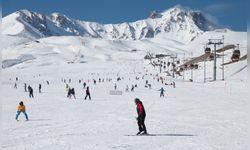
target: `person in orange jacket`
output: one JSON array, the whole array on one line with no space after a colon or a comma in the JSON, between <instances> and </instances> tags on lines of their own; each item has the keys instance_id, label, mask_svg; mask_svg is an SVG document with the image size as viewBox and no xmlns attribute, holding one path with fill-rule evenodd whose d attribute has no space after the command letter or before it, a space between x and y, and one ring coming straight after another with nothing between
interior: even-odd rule
<instances>
[{"instance_id":1,"label":"person in orange jacket","mask_svg":"<svg viewBox=\"0 0 250 150\"><path fill-rule=\"evenodd\" d=\"M19 121L18 118L21 112L25 115L26 121L30 120L28 118L27 112L26 114L25 106L22 101L21 101L17 107L17 109L16 120Z\"/></svg>"}]
</instances>

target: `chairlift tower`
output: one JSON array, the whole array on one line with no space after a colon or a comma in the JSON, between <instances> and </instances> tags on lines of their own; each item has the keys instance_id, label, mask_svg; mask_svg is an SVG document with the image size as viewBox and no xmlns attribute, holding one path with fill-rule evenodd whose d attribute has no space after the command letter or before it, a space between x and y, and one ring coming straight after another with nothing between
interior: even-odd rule
<instances>
[{"instance_id":1,"label":"chairlift tower","mask_svg":"<svg viewBox=\"0 0 250 150\"><path fill-rule=\"evenodd\" d=\"M177 53L174 57L173 55L169 57L172 59L172 66L173 64L174 63L176 58L177 58ZM175 78L175 74L174 73L175 71L175 67L173 65L173 72L172 77Z\"/></svg>"},{"instance_id":2,"label":"chairlift tower","mask_svg":"<svg viewBox=\"0 0 250 150\"><path fill-rule=\"evenodd\" d=\"M214 45L214 70L213 74L214 72L213 79L215 82L216 80L216 71L217 67L216 62L217 61L216 54L216 46L219 45L223 44L223 39L207 39L209 40L208 45Z\"/></svg>"}]
</instances>

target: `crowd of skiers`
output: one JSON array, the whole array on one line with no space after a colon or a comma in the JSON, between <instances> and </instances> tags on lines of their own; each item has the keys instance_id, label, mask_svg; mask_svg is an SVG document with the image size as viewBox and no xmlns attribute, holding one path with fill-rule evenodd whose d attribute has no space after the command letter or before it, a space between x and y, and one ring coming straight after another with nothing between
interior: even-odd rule
<instances>
[{"instance_id":1,"label":"crowd of skiers","mask_svg":"<svg viewBox=\"0 0 250 150\"><path fill-rule=\"evenodd\" d=\"M91 82L91 80L94 86L98 83L117 81L114 84L114 90L118 90L118 83L124 79L124 77L117 76L116 80L112 80L112 78L102 78L94 79L90 80L90 79L84 81L84 80L79 78L78 83L82 85L83 91L85 94L84 100L88 99L91 100L91 95L89 86L88 86ZM146 112L142 102L138 97L134 101L136 105L137 117L137 123L139 131L138 131L137 135L142 134L147 134L147 130L145 124ZM70 99L72 98L76 99L76 96L74 87L72 87L72 88L68 85L72 83L72 79L66 79L62 78L61 81L66 84L67 97ZM175 84L174 80L171 84L164 83L164 79L157 77L152 78L163 85L158 91L160 91L160 97L164 97L166 90L162 87L168 85L172 85L174 89L175 88ZM17 107L16 120L19 121L18 118L21 113L23 113L27 121L29 120L24 103L21 101ZM34 94L33 89L30 85L27 85L27 83L24 83L24 91L30 93L28 94L30 98L34 98ZM127 92L131 91L133 93L138 86L136 83L130 85L126 85L125 90ZM148 80L145 80L145 88L153 89L152 88L152 84L150 84ZM38 92L42 94L42 85L40 82L38 85ZM140 78L141 77L136 76L135 79L136 80L144 79L144 76ZM17 88L18 76L14 85L14 88ZM50 85L49 81L46 81L47 85Z\"/></svg>"}]
</instances>

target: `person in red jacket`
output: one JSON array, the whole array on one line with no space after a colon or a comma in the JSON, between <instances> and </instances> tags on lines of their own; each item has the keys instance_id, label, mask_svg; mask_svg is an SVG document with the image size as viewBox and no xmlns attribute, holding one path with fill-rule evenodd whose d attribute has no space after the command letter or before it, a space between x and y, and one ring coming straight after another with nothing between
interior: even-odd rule
<instances>
[{"instance_id":1,"label":"person in red jacket","mask_svg":"<svg viewBox=\"0 0 250 150\"><path fill-rule=\"evenodd\" d=\"M139 128L139 132L136 134L138 135L142 133L143 134L147 134L147 132L146 127L144 122L145 122L146 113L142 102L137 98L135 99L135 103L137 107L137 113L138 115L137 119L137 123Z\"/></svg>"}]
</instances>

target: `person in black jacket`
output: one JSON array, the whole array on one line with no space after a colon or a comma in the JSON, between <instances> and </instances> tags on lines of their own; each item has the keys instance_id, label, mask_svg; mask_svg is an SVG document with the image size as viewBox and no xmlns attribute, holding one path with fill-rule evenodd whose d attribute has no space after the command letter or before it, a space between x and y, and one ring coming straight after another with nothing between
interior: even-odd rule
<instances>
[{"instance_id":1,"label":"person in black jacket","mask_svg":"<svg viewBox=\"0 0 250 150\"><path fill-rule=\"evenodd\" d=\"M143 134L147 134L147 132L146 127L144 122L145 122L146 113L142 102L137 98L135 99L135 103L137 107L137 115L138 113L137 122L139 130L140 131L136 134L138 135L142 133Z\"/></svg>"},{"instance_id":2,"label":"person in black jacket","mask_svg":"<svg viewBox=\"0 0 250 150\"><path fill-rule=\"evenodd\" d=\"M85 100L86 100L88 96L90 101L91 99L91 95L90 94L89 87L86 88L86 93Z\"/></svg>"},{"instance_id":3,"label":"person in black jacket","mask_svg":"<svg viewBox=\"0 0 250 150\"><path fill-rule=\"evenodd\" d=\"M76 99L75 95L75 91L73 87L71 90L71 92L70 99L72 94L75 100Z\"/></svg>"},{"instance_id":4,"label":"person in black jacket","mask_svg":"<svg viewBox=\"0 0 250 150\"><path fill-rule=\"evenodd\" d=\"M29 84L28 88L29 94L30 99L31 97L34 98L33 93L33 89Z\"/></svg>"},{"instance_id":5,"label":"person in black jacket","mask_svg":"<svg viewBox=\"0 0 250 150\"><path fill-rule=\"evenodd\" d=\"M39 84L39 93L41 93L41 88L42 88L41 84Z\"/></svg>"}]
</instances>

